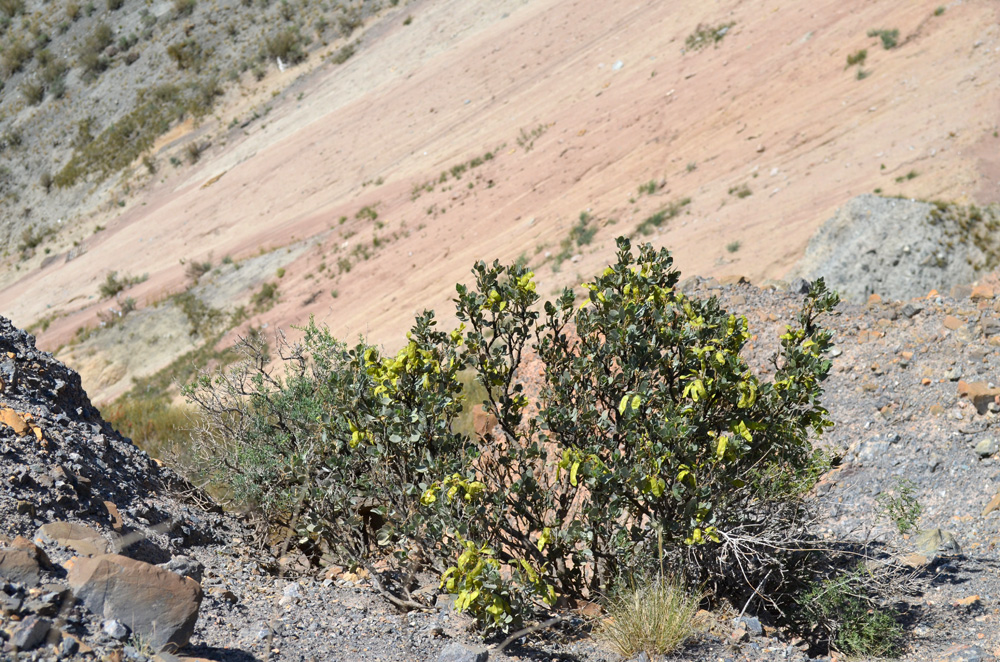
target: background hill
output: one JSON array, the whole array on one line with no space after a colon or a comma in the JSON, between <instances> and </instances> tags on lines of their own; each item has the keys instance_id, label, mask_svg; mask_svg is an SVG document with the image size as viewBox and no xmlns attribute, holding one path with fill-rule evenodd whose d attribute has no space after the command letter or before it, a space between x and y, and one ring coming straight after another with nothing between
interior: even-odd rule
<instances>
[{"instance_id":1,"label":"background hill","mask_svg":"<svg viewBox=\"0 0 1000 662\"><path fill-rule=\"evenodd\" d=\"M0 118L3 151L6 252L0 307L80 372L94 402L104 402L207 342L222 349L247 328L287 328L314 315L343 338L362 333L391 347L399 342L417 309L448 310L454 287L476 259L522 260L534 267L545 295L580 280L608 261L615 235L634 233L672 250L683 273L711 276L741 273L756 282L785 277L818 227L853 196L869 192L983 205L1000 199L997 123L1000 33L996 3L829 2L772 6L762 2L660 3L419 1L344 5L300 3L141 3L83 6L74 20L52 4L5 2L3 61L21 44L20 66L5 65ZM297 48L307 58L279 72L276 55L293 62ZM99 51L93 38L108 25L112 39Z\"/></svg>"}]
</instances>

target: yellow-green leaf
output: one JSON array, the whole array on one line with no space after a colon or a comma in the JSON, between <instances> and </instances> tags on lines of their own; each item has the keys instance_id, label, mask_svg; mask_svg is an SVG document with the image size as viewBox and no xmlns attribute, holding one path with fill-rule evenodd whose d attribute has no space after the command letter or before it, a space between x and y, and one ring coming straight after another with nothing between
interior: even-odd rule
<instances>
[{"instance_id":1,"label":"yellow-green leaf","mask_svg":"<svg viewBox=\"0 0 1000 662\"><path fill-rule=\"evenodd\" d=\"M639 395L634 395L631 401L631 409L638 410L641 404L641 400Z\"/></svg>"},{"instance_id":2,"label":"yellow-green leaf","mask_svg":"<svg viewBox=\"0 0 1000 662\"><path fill-rule=\"evenodd\" d=\"M570 481L572 486L577 486L577 474L581 463L579 461L575 461L571 466L570 475Z\"/></svg>"}]
</instances>

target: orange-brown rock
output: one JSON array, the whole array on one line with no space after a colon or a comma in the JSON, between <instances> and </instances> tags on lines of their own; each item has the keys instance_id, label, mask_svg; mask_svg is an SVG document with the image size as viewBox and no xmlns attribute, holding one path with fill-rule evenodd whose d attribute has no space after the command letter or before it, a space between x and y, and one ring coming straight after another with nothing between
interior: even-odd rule
<instances>
[{"instance_id":1,"label":"orange-brown rock","mask_svg":"<svg viewBox=\"0 0 1000 662\"><path fill-rule=\"evenodd\" d=\"M963 325L962 320L952 315L946 315L942 323L944 327L950 330L954 330L957 329Z\"/></svg>"},{"instance_id":2,"label":"orange-brown rock","mask_svg":"<svg viewBox=\"0 0 1000 662\"><path fill-rule=\"evenodd\" d=\"M1000 397L1000 388L990 388L987 382L966 382L963 380L958 380L958 395L969 399L974 405L980 414L984 414L988 409L989 404L993 402L997 402Z\"/></svg>"},{"instance_id":3,"label":"orange-brown rock","mask_svg":"<svg viewBox=\"0 0 1000 662\"><path fill-rule=\"evenodd\" d=\"M0 411L0 421L12 429L19 436L26 436L30 431L30 427L21 415L9 408L2 408Z\"/></svg>"},{"instance_id":4,"label":"orange-brown rock","mask_svg":"<svg viewBox=\"0 0 1000 662\"><path fill-rule=\"evenodd\" d=\"M996 296L993 287L985 284L981 284L973 287L970 296L971 299L975 300L992 299Z\"/></svg>"}]
</instances>

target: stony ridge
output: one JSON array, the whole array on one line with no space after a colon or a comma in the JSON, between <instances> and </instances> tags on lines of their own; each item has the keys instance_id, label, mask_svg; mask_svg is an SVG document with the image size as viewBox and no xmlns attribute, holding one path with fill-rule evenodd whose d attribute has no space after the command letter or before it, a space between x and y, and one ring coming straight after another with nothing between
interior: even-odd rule
<instances>
[{"instance_id":1,"label":"stony ridge","mask_svg":"<svg viewBox=\"0 0 1000 662\"><path fill-rule=\"evenodd\" d=\"M1000 247L997 231L1000 227L1000 207L993 205L981 208L865 194L851 199L823 224L810 240L805 254L793 270L791 275L814 279L821 276L846 299L862 303L872 294L903 300L923 295L934 289L946 290L956 283L969 283L996 268Z\"/></svg>"}]
</instances>

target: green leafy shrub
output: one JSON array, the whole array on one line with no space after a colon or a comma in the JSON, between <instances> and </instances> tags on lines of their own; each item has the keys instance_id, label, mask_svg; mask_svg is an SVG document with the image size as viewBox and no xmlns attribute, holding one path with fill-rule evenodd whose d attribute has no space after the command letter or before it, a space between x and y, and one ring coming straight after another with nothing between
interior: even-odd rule
<instances>
[{"instance_id":1,"label":"green leafy shrub","mask_svg":"<svg viewBox=\"0 0 1000 662\"><path fill-rule=\"evenodd\" d=\"M846 64L845 68L856 65L863 66L867 57L867 49L860 49L854 53L847 56Z\"/></svg>"},{"instance_id":2,"label":"green leafy shrub","mask_svg":"<svg viewBox=\"0 0 1000 662\"><path fill-rule=\"evenodd\" d=\"M801 612L806 615L819 633L821 639L829 642L830 646L848 655L867 658L896 657L900 654L903 630L892 610L883 608L872 595L866 569L859 567L851 571L814 583L810 589L804 592L799 601Z\"/></svg>"},{"instance_id":3,"label":"green leafy shrub","mask_svg":"<svg viewBox=\"0 0 1000 662\"><path fill-rule=\"evenodd\" d=\"M867 36L870 37L878 37L881 41L884 49L889 50L894 48L898 45L899 31L898 29L873 29L868 31Z\"/></svg>"},{"instance_id":4,"label":"green leafy shrub","mask_svg":"<svg viewBox=\"0 0 1000 662\"><path fill-rule=\"evenodd\" d=\"M680 293L669 253L644 245L634 254L628 239L619 238L617 261L586 286L588 294L582 305L569 289L539 312L533 274L521 265L475 264L475 286L457 286L456 313L462 325L450 333L437 332L431 312L418 317L402 351L389 357L362 342L351 350L311 323L300 346L280 351L287 374L276 377L252 346L236 371L204 378L187 394L210 420L197 437L206 456L222 457L218 475L236 497L254 505L272 526L291 527L303 547L340 562L367 564L376 556L443 569L442 586L487 630L508 630L566 598L598 597L630 575L669 567L718 595L745 600L766 577L770 595L783 595L792 556L801 550L803 496L826 465L809 440L830 424L818 398L831 363L824 357L831 335L816 323L838 300L817 280L794 327L786 329L772 381L758 380L739 354L750 335L746 319L723 311L716 299L700 300ZM485 393L483 407L496 425L469 436L455 422L464 407L461 370L471 368ZM531 400L519 376L529 349L544 365L544 386ZM413 605L401 584L394 601Z\"/></svg>"},{"instance_id":5,"label":"green leafy shrub","mask_svg":"<svg viewBox=\"0 0 1000 662\"><path fill-rule=\"evenodd\" d=\"M432 314L417 318L407 346L395 356L383 357L377 349L362 343L350 349L332 337L327 330L310 323L301 346L278 348L287 369L284 376L273 376L262 368L267 364L266 349L250 338L238 346L245 358L230 373L204 377L185 392L207 419L197 435L200 452L208 458L223 450L214 479L227 486L238 501L254 504L269 523L279 522L299 534L299 543L340 560L361 564L380 550L401 559L432 549L444 534L445 518L435 516L435 508L417 506L421 492L437 476L456 474L461 467L463 440L451 430L451 423L461 408L457 375L461 365L456 346L436 328Z\"/></svg>"}]
</instances>

